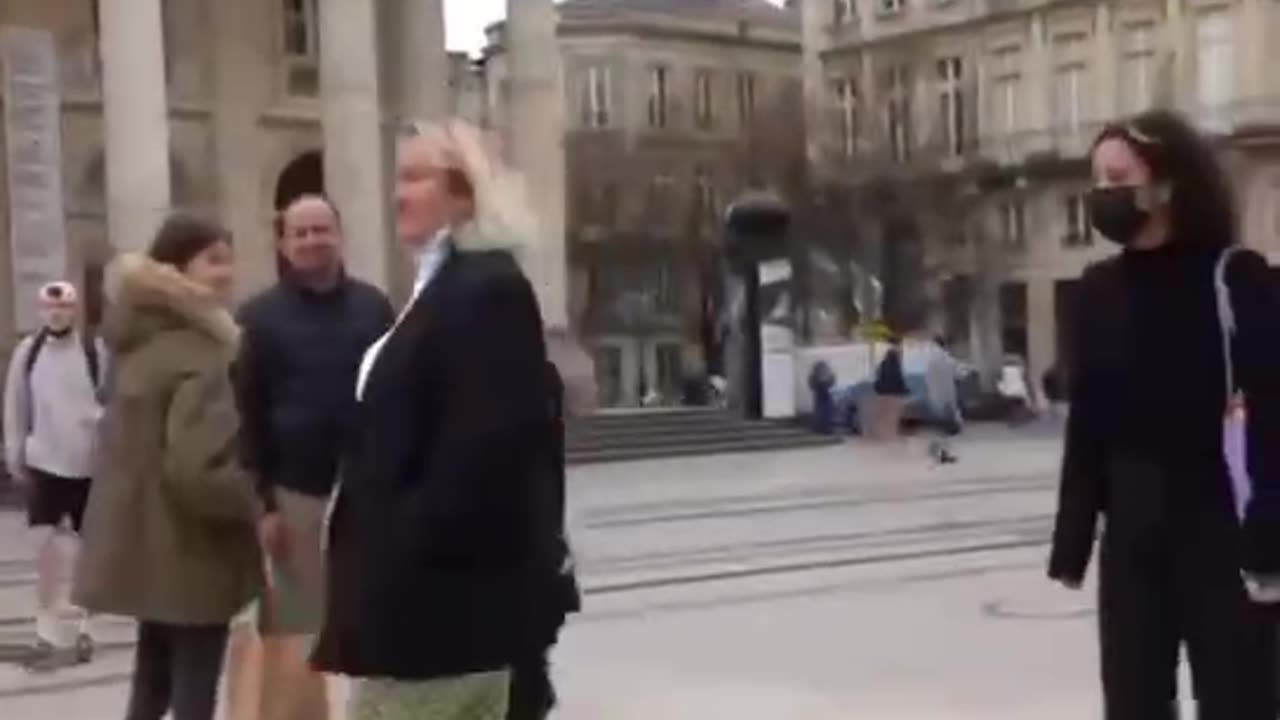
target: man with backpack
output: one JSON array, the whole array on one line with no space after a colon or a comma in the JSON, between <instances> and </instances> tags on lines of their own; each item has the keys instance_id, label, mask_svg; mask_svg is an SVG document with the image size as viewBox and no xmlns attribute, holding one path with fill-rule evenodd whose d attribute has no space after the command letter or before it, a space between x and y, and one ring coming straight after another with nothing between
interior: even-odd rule
<instances>
[{"instance_id":1,"label":"man with backpack","mask_svg":"<svg viewBox=\"0 0 1280 720\"><path fill-rule=\"evenodd\" d=\"M37 560L36 640L27 663L32 670L51 670L67 662L89 662L94 651L87 618L82 612L75 638L68 638L59 618L66 584L61 581L74 568L82 523L91 485L91 457L101 409L101 374L105 352L99 340L77 328L78 296L73 284L55 281L41 287L39 301L43 327L20 342L12 354L5 387L4 408L5 461L9 474L25 490L28 506L28 525Z\"/></svg>"}]
</instances>

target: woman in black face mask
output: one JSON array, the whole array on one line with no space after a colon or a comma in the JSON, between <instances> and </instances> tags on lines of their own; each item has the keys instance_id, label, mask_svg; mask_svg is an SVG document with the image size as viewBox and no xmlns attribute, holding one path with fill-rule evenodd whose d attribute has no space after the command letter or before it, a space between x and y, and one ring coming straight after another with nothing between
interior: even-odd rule
<instances>
[{"instance_id":1,"label":"woman in black face mask","mask_svg":"<svg viewBox=\"0 0 1280 720\"><path fill-rule=\"evenodd\" d=\"M1209 145L1179 116L1158 110L1103 130L1092 148L1094 187L1087 200L1094 227L1123 251L1087 270L1080 284L1078 317L1082 318L1071 377L1071 407L1049 576L1074 589L1083 583L1100 517L1105 516L1100 562L1099 607L1105 715L1109 720L1171 720L1176 717L1176 670L1179 647L1186 646L1201 720L1270 720L1276 716L1276 638L1274 622L1246 590L1241 574L1268 579L1280 573L1280 310L1263 257L1234 247L1237 241L1231 191ZM1236 332L1230 353L1235 376L1248 404L1248 462L1253 495L1240 521L1223 455L1223 421L1228 402L1223 335L1219 328L1215 268L1225 261L1225 285L1235 313Z\"/></svg>"}]
</instances>

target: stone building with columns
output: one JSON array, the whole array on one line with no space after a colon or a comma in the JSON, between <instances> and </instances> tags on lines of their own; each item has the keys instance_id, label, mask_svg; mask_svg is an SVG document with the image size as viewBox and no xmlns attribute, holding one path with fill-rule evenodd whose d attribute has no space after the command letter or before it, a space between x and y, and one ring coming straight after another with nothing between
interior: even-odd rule
<instances>
[{"instance_id":1,"label":"stone building with columns","mask_svg":"<svg viewBox=\"0 0 1280 720\"><path fill-rule=\"evenodd\" d=\"M0 147L13 148L44 138L36 164L0 163L0 338L30 329L35 312L14 305L39 275L66 274L94 288L105 262L117 251L144 247L164 210L183 207L216 214L235 232L240 292L247 295L273 280L275 269L271 222L277 209L301 192L325 189L343 209L352 271L402 293L407 281L388 236L388 172L396 119L460 114L501 131L512 162L526 171L549 238L568 238L524 255L551 324L575 326L595 348L607 404L635 404L644 385L674 396L683 370L702 362L701 336L711 251L724 205L746 188L782 184L798 133L792 115L798 101L798 17L762 0L569 0L554 7L549 0L511 0L512 20L493 26L488 50L480 61L444 52L440 0L8 0L0 6L0 23L17 49L0 56L0 104L7 119L39 116L26 127L0 122ZM10 199L21 193L44 223L11 224ZM18 101L15 87L38 99L35 115ZM65 257L41 256L40 247L65 247ZM43 192L31 190L34 169L43 173Z\"/></svg>"},{"instance_id":2,"label":"stone building with columns","mask_svg":"<svg viewBox=\"0 0 1280 720\"><path fill-rule=\"evenodd\" d=\"M395 128L400 118L434 119L455 113L485 122L488 98L484 80L469 57L445 53L441 0L94 0L5 0L0 11L0 147L0 287L0 342L32 328L35 312L22 300L42 278L63 274L88 285L91 297L104 263L117 251L145 248L162 214L174 207L214 213L235 233L239 292L245 296L272 281L276 268L271 223L277 209L298 193L324 189L341 207L348 238L348 263L353 272L397 292L407 289L405 263L398 262L389 227L389 174ZM551 10L551 0L519 1L515 18L537 44L539 12ZM516 150L530 144L517 137Z\"/></svg>"},{"instance_id":3,"label":"stone building with columns","mask_svg":"<svg viewBox=\"0 0 1280 720\"><path fill-rule=\"evenodd\" d=\"M1276 258L1280 251L1280 76L1273 71L1280 52L1269 47L1280 28L1280 4L1260 0L796 0L804 12L807 104L815 146L810 151L820 170L860 188L896 182L943 189L947 222L935 224L926 244L927 266L943 308L934 326L988 362L1009 353L1026 357L1035 378L1067 353L1074 282L1085 266L1112 251L1090 231L1081 196L1090 181L1086 156L1091 139L1104 123L1157 105L1184 110L1217 140L1236 186L1244 241Z\"/></svg>"}]
</instances>

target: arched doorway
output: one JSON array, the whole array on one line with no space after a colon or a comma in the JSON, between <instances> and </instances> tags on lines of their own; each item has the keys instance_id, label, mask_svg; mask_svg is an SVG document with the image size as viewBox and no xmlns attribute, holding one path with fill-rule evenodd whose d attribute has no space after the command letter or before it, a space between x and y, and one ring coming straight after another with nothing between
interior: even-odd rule
<instances>
[{"instance_id":1,"label":"arched doorway","mask_svg":"<svg viewBox=\"0 0 1280 720\"><path fill-rule=\"evenodd\" d=\"M275 234L278 241L282 229L280 222L280 213L291 203L300 196L310 194L324 194L325 190L322 154L318 149L302 153L289 162L281 172L276 182L273 207L276 213ZM277 252L276 258L277 274L282 274L285 269L283 257Z\"/></svg>"}]
</instances>

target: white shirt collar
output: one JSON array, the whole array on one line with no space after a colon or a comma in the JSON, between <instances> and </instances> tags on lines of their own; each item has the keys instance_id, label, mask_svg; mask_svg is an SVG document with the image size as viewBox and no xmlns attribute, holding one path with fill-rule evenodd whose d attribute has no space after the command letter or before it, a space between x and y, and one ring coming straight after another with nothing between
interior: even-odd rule
<instances>
[{"instance_id":1,"label":"white shirt collar","mask_svg":"<svg viewBox=\"0 0 1280 720\"><path fill-rule=\"evenodd\" d=\"M448 225L438 230L432 238L419 249L417 256L417 273L414 286L414 294L415 298L431 281L438 272L449 252L450 246L451 229Z\"/></svg>"}]
</instances>

